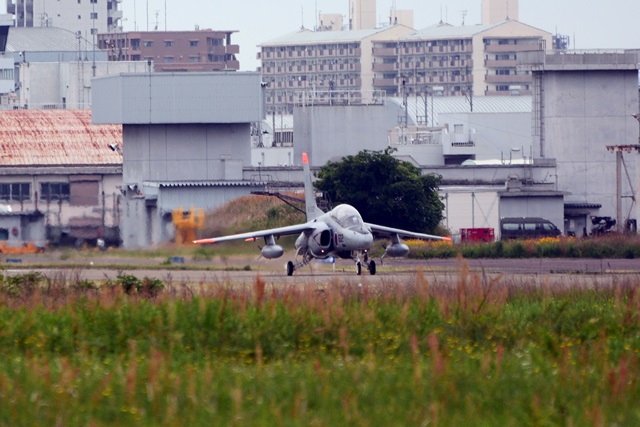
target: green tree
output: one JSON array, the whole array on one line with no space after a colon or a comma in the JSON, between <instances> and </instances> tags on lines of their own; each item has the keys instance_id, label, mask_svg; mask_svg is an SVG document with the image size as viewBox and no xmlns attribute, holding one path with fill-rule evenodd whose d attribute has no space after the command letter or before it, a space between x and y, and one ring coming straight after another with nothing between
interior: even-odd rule
<instances>
[{"instance_id":1,"label":"green tree","mask_svg":"<svg viewBox=\"0 0 640 427\"><path fill-rule=\"evenodd\" d=\"M348 156L337 162L330 162L319 170L318 177L314 185L317 189L326 193L334 203L347 203L359 210L366 222L420 232L433 233L442 220L444 206L437 192L442 176L431 174L422 175L420 169L408 162L399 160L391 155L394 149L388 148L383 151L362 151L354 156Z\"/></svg>"}]
</instances>

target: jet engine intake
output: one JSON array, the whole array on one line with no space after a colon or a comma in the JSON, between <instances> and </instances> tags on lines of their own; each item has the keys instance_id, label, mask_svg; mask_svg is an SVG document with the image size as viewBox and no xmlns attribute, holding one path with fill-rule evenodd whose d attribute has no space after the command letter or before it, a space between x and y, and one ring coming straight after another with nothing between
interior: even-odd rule
<instances>
[{"instance_id":1,"label":"jet engine intake","mask_svg":"<svg viewBox=\"0 0 640 427\"><path fill-rule=\"evenodd\" d=\"M273 259L278 258L282 256L284 252L284 250L280 245L274 244L268 244L261 249L261 253L263 257L269 259Z\"/></svg>"},{"instance_id":2,"label":"jet engine intake","mask_svg":"<svg viewBox=\"0 0 640 427\"><path fill-rule=\"evenodd\" d=\"M325 258L329 255L333 248L332 243L332 230L325 224L318 224L318 227L313 230L308 239L308 248L312 255L317 258Z\"/></svg>"},{"instance_id":3,"label":"jet engine intake","mask_svg":"<svg viewBox=\"0 0 640 427\"><path fill-rule=\"evenodd\" d=\"M406 244L399 242L400 243L395 243L388 246L385 250L385 254L386 256L395 257L402 257L406 256L409 252L409 248Z\"/></svg>"}]
</instances>

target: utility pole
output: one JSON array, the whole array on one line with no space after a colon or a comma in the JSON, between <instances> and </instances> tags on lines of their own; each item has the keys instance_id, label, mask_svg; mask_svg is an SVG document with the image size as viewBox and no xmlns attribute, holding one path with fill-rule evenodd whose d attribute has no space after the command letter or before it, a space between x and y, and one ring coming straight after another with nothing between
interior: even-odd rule
<instances>
[{"instance_id":1,"label":"utility pole","mask_svg":"<svg viewBox=\"0 0 640 427\"><path fill-rule=\"evenodd\" d=\"M635 191L624 161L623 154L625 152L629 153L633 151L640 153L640 144L635 144L631 145L621 145L607 146L607 151L616 153L616 230L622 233L625 229L625 224L623 224L622 205L622 198L624 197L622 194L622 169L624 168L632 194L630 197L634 205L635 201Z\"/></svg>"}]
</instances>

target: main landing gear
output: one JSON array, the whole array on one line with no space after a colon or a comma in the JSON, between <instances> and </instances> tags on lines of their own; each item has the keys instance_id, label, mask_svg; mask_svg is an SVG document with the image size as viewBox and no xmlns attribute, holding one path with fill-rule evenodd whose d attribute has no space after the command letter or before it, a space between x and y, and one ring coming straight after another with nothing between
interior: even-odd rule
<instances>
[{"instance_id":1,"label":"main landing gear","mask_svg":"<svg viewBox=\"0 0 640 427\"><path fill-rule=\"evenodd\" d=\"M312 258L308 253L303 253L302 249L299 249L296 255L296 259L297 261L299 256L302 256L302 260L298 262L294 263L293 261L288 261L286 267L286 271L288 276L292 276L295 270L305 266L309 263Z\"/></svg>"}]
</instances>

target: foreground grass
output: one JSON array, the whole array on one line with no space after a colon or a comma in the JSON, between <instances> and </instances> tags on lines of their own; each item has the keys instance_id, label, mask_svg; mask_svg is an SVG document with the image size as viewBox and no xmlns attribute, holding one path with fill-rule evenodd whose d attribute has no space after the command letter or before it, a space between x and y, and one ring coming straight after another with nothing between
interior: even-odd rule
<instances>
[{"instance_id":1,"label":"foreground grass","mask_svg":"<svg viewBox=\"0 0 640 427\"><path fill-rule=\"evenodd\" d=\"M639 425L640 297L636 290L639 279L621 278L616 286L603 289L571 285L556 289L485 280L462 269L457 282L428 283L420 273L414 282L352 288L336 282L327 288L299 287L268 288L258 276L252 288L209 285L195 291L170 287L155 297L123 293L120 286L84 289L58 286L31 289L29 293L0 294L0 420L9 425L451 425Z\"/></svg>"}]
</instances>

